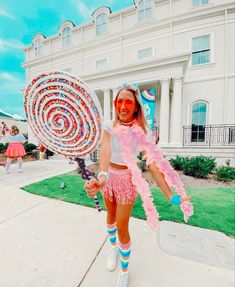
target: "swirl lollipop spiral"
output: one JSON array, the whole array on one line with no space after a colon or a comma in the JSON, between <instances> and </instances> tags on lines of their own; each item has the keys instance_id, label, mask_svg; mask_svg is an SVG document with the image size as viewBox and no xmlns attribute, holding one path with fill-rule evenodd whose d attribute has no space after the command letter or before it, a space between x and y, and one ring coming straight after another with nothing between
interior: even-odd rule
<instances>
[{"instance_id":1,"label":"swirl lollipop spiral","mask_svg":"<svg viewBox=\"0 0 235 287\"><path fill-rule=\"evenodd\" d=\"M42 143L53 152L70 156L84 156L93 152L99 143L102 131L102 114L99 102L94 92L82 80L64 72L57 71L46 74L41 74L33 80L26 90L25 97L25 111L28 122L33 132Z\"/></svg>"},{"instance_id":2,"label":"swirl lollipop spiral","mask_svg":"<svg viewBox=\"0 0 235 287\"><path fill-rule=\"evenodd\" d=\"M63 71L52 72L41 74L34 78L28 86L25 92L25 97L24 106L27 119L29 125L34 134L45 147L55 153L76 158L80 158L90 154L98 147L101 138L102 130L102 110L98 99L95 93L91 90L89 86L79 78L67 73Z\"/></svg>"}]
</instances>

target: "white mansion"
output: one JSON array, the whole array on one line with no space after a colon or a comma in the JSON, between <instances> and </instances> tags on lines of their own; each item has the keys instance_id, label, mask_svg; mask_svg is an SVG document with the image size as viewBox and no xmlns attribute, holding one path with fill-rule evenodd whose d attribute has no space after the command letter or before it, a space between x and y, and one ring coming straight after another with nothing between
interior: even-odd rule
<instances>
[{"instance_id":1,"label":"white mansion","mask_svg":"<svg viewBox=\"0 0 235 287\"><path fill-rule=\"evenodd\" d=\"M169 158L177 155L210 155L216 157L221 164L230 159L233 166L235 157L234 151L235 143L235 97L234 88L235 78L234 65L235 5L233 0L133 0L133 6L114 13L107 7L99 7L93 13L91 22L76 27L71 21L66 21L61 24L57 34L46 38L42 33L34 35L32 45L25 47L25 61L23 65L25 69L27 82L40 73L58 70L67 71L82 78L93 88L98 96L104 111L104 118L109 120L112 116L112 100L118 88L122 82L132 83L137 82L140 89L145 90L155 88L155 110L154 117L159 136L159 144Z\"/></svg>"}]
</instances>

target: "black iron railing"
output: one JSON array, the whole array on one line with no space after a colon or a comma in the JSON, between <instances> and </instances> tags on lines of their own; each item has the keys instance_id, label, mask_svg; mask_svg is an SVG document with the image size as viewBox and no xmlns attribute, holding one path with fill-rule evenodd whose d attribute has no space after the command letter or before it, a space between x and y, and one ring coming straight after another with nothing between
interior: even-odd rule
<instances>
[{"instance_id":1,"label":"black iron railing","mask_svg":"<svg viewBox=\"0 0 235 287\"><path fill-rule=\"evenodd\" d=\"M235 125L205 125L207 126L199 125L192 125L190 126L183 126L183 145L186 146L221 146L234 146L235 144Z\"/></svg>"}]
</instances>

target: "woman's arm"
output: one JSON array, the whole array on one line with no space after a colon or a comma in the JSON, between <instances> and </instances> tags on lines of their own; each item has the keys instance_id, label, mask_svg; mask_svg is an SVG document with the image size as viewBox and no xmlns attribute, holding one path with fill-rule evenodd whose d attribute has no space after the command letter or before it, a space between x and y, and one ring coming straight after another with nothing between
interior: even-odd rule
<instances>
[{"instance_id":1,"label":"woman's arm","mask_svg":"<svg viewBox=\"0 0 235 287\"><path fill-rule=\"evenodd\" d=\"M187 197L181 198L177 195L178 196L173 196L172 192L171 192L170 188L167 183L164 176L157 167L154 162L148 165L149 170L154 180L158 186L162 191L168 200L175 204L178 204L185 201L190 201L191 199L191 197L185 196ZM173 200L171 199L175 197L179 199Z\"/></svg>"},{"instance_id":2,"label":"woman's arm","mask_svg":"<svg viewBox=\"0 0 235 287\"><path fill-rule=\"evenodd\" d=\"M105 129L102 137L100 151L99 168L100 172L102 172L107 173L111 158L111 147L110 136L109 134ZM101 174L98 177L99 181L98 182L95 178L89 181L85 184L85 188L87 192L88 196L95 196L100 189L106 184L107 180L107 176L105 174Z\"/></svg>"},{"instance_id":3,"label":"woman's arm","mask_svg":"<svg viewBox=\"0 0 235 287\"><path fill-rule=\"evenodd\" d=\"M111 160L111 145L110 136L109 134L105 129L103 135L101 142L100 153L99 166L99 170L107 172L108 170L109 165Z\"/></svg>"},{"instance_id":4,"label":"woman's arm","mask_svg":"<svg viewBox=\"0 0 235 287\"><path fill-rule=\"evenodd\" d=\"M170 200L172 197L172 193L166 181L164 176L159 170L156 166L155 163L150 163L148 167L151 174L154 180L158 186L162 191L168 200Z\"/></svg>"}]
</instances>

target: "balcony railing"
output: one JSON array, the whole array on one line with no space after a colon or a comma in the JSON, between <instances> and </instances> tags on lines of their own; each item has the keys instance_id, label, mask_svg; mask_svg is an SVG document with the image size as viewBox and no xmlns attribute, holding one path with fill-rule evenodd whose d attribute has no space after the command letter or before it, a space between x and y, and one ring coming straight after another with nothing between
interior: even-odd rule
<instances>
[{"instance_id":1,"label":"balcony railing","mask_svg":"<svg viewBox=\"0 0 235 287\"><path fill-rule=\"evenodd\" d=\"M234 147L235 145L235 125L205 125L207 126L199 125L192 125L190 126L184 126L183 129L183 146L207 146L211 147L228 146Z\"/></svg>"}]
</instances>

